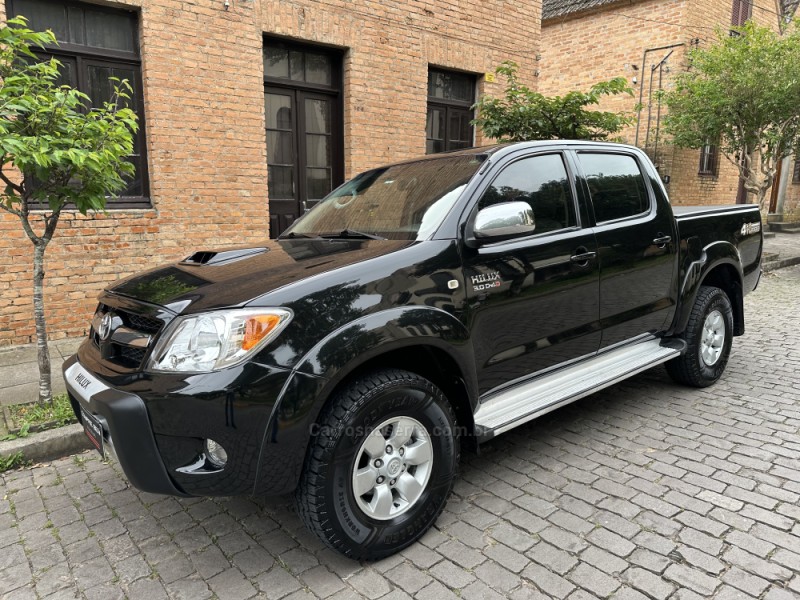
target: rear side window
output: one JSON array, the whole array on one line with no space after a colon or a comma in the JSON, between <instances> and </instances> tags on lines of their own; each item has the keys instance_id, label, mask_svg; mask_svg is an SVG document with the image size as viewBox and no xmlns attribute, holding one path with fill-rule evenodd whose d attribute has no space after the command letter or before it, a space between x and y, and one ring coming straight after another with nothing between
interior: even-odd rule
<instances>
[{"instance_id":1,"label":"rear side window","mask_svg":"<svg viewBox=\"0 0 800 600\"><path fill-rule=\"evenodd\" d=\"M545 233L574 226L576 222L571 190L567 173L561 154L548 154L533 156L519 160L506 167L494 180L479 201L479 209L505 202L521 201L529 204L533 210L536 227L535 234Z\"/></svg>"},{"instance_id":2,"label":"rear side window","mask_svg":"<svg viewBox=\"0 0 800 600\"><path fill-rule=\"evenodd\" d=\"M643 176L635 159L631 155L592 153L579 153L579 159L588 184L596 219L598 223L640 215L649 211L650 202Z\"/></svg>"}]
</instances>

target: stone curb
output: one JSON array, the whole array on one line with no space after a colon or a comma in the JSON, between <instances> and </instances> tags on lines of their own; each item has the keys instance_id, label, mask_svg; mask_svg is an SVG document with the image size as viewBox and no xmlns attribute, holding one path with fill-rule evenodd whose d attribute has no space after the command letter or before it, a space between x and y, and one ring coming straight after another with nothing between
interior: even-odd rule
<instances>
[{"instance_id":1,"label":"stone curb","mask_svg":"<svg viewBox=\"0 0 800 600\"><path fill-rule=\"evenodd\" d=\"M800 256L795 256L774 261L764 262L762 266L764 272L771 272L779 269L788 267L800 264Z\"/></svg>"},{"instance_id":2,"label":"stone curb","mask_svg":"<svg viewBox=\"0 0 800 600\"><path fill-rule=\"evenodd\" d=\"M25 461L40 462L51 460L77 453L90 448L90 443L83 431L83 427L80 423L31 434L27 437L13 440L0 442L0 456L6 457L21 452Z\"/></svg>"}]
</instances>

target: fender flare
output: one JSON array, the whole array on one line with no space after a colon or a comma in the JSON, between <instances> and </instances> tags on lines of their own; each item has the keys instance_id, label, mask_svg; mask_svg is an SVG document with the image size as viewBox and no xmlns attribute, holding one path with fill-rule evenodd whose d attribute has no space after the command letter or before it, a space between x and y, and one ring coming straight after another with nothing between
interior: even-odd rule
<instances>
[{"instance_id":1,"label":"fender flare","mask_svg":"<svg viewBox=\"0 0 800 600\"><path fill-rule=\"evenodd\" d=\"M743 285L743 274L740 255L737 248L731 243L726 241L716 241L702 248L698 246L699 238L689 238L688 243L688 250L690 262L686 268L681 284L677 311L673 326L668 335L680 335L686 328L696 298L700 288L706 281L708 276L718 267L728 265L734 269L737 278L733 283L741 289ZM742 293L736 298L730 297L735 316L741 318L743 314L742 301Z\"/></svg>"},{"instance_id":2,"label":"fender flare","mask_svg":"<svg viewBox=\"0 0 800 600\"><path fill-rule=\"evenodd\" d=\"M457 364L469 392L471 406L475 407L478 397L475 365L468 329L455 316L441 309L427 306L404 306L373 313L351 322L332 332L307 352L294 368L297 372L326 379L328 383L322 395L330 391L360 366L381 355L410 346L427 345L443 351Z\"/></svg>"}]
</instances>

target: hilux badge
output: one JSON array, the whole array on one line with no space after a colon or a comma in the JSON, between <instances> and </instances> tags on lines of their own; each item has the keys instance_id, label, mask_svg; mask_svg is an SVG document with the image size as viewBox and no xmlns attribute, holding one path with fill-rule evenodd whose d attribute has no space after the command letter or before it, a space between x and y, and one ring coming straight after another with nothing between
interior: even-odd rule
<instances>
[{"instance_id":1,"label":"hilux badge","mask_svg":"<svg viewBox=\"0 0 800 600\"><path fill-rule=\"evenodd\" d=\"M100 339L104 341L108 339L111 333L112 318L112 313L109 312L104 315L101 320L99 327L98 334Z\"/></svg>"},{"instance_id":2,"label":"hilux badge","mask_svg":"<svg viewBox=\"0 0 800 600\"><path fill-rule=\"evenodd\" d=\"M484 274L475 275L470 278L474 291L482 291L501 286L501 279L499 271L490 271Z\"/></svg>"}]
</instances>

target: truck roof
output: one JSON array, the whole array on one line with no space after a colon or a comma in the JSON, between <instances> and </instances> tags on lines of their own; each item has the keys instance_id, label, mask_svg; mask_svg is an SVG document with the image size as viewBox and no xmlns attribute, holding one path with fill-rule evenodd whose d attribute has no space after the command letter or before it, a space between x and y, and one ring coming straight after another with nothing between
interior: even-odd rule
<instances>
[{"instance_id":1,"label":"truck roof","mask_svg":"<svg viewBox=\"0 0 800 600\"><path fill-rule=\"evenodd\" d=\"M464 155L473 155L483 160L493 156L500 156L523 149L545 148L549 147L590 146L600 149L623 149L641 151L636 146L612 142L604 142L581 140L540 140L538 141L529 141L501 143L458 150L454 150L432 154L387 164L381 166L387 166L391 164L407 164L424 161L440 159L444 157Z\"/></svg>"}]
</instances>

